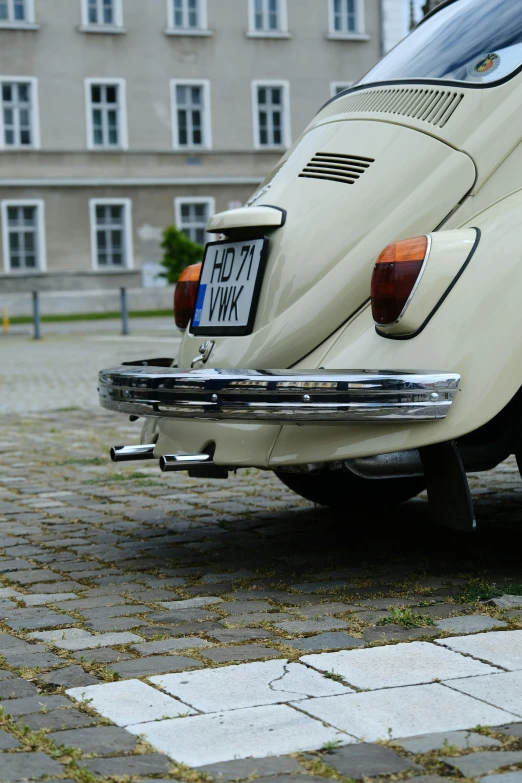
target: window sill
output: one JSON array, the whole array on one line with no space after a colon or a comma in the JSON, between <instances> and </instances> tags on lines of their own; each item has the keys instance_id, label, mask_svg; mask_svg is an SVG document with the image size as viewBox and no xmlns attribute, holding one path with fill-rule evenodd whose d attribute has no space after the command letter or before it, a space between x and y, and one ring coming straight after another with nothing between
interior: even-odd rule
<instances>
[{"instance_id":1,"label":"window sill","mask_svg":"<svg viewBox=\"0 0 522 783\"><path fill-rule=\"evenodd\" d=\"M12 152L18 153L19 152L32 152L37 151L41 148L36 145L0 145L0 154Z\"/></svg>"},{"instance_id":2,"label":"window sill","mask_svg":"<svg viewBox=\"0 0 522 783\"><path fill-rule=\"evenodd\" d=\"M39 268L19 269L13 269L9 268L4 270L3 276L17 277L31 275L31 276L38 275L44 275L46 270Z\"/></svg>"},{"instance_id":3,"label":"window sill","mask_svg":"<svg viewBox=\"0 0 522 783\"><path fill-rule=\"evenodd\" d=\"M248 31L245 36L250 39L277 39L288 40L293 38L292 34L286 31L259 31Z\"/></svg>"},{"instance_id":4,"label":"window sill","mask_svg":"<svg viewBox=\"0 0 522 783\"><path fill-rule=\"evenodd\" d=\"M289 146L285 144L280 145L259 145L255 147L255 152L284 152L288 150Z\"/></svg>"},{"instance_id":5,"label":"window sill","mask_svg":"<svg viewBox=\"0 0 522 783\"><path fill-rule=\"evenodd\" d=\"M90 146L88 149L89 152L100 153L104 154L105 153L119 153L128 151L128 146Z\"/></svg>"},{"instance_id":6,"label":"window sill","mask_svg":"<svg viewBox=\"0 0 522 783\"><path fill-rule=\"evenodd\" d=\"M166 36L183 37L212 37L214 34L212 30L204 29L193 29L171 28L167 28L163 31Z\"/></svg>"},{"instance_id":7,"label":"window sill","mask_svg":"<svg viewBox=\"0 0 522 783\"><path fill-rule=\"evenodd\" d=\"M32 31L36 31L40 30L41 25L33 23L17 21L18 22L8 22L2 21L0 24L0 30Z\"/></svg>"},{"instance_id":8,"label":"window sill","mask_svg":"<svg viewBox=\"0 0 522 783\"><path fill-rule=\"evenodd\" d=\"M208 146L190 146L178 145L173 147L173 151L179 153L185 154L189 157L194 157L207 152L212 151L212 147Z\"/></svg>"},{"instance_id":9,"label":"window sill","mask_svg":"<svg viewBox=\"0 0 522 783\"><path fill-rule=\"evenodd\" d=\"M106 267L94 266L89 272L90 274L113 275L132 272L138 272L131 266L128 265L124 266L116 266Z\"/></svg>"},{"instance_id":10,"label":"window sill","mask_svg":"<svg viewBox=\"0 0 522 783\"><path fill-rule=\"evenodd\" d=\"M363 42L371 40L371 36L367 34L361 33L335 33L331 32L326 35L327 40L334 41L361 41Z\"/></svg>"},{"instance_id":11,"label":"window sill","mask_svg":"<svg viewBox=\"0 0 522 783\"><path fill-rule=\"evenodd\" d=\"M113 25L81 25L77 27L77 31L82 33L97 34L126 34L127 30L126 28Z\"/></svg>"}]
</instances>

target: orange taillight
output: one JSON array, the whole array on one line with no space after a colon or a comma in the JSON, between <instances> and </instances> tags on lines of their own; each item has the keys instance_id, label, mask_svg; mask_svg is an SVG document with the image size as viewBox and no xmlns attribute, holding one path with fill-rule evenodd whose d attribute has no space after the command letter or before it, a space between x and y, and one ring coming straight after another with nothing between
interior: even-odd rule
<instances>
[{"instance_id":1,"label":"orange taillight","mask_svg":"<svg viewBox=\"0 0 522 783\"><path fill-rule=\"evenodd\" d=\"M429 243L428 236L420 236L410 239L404 240L388 245L379 257L374 269L371 285L372 315L377 325L391 325L399 320L413 292L427 256Z\"/></svg>"},{"instance_id":2,"label":"orange taillight","mask_svg":"<svg viewBox=\"0 0 522 783\"><path fill-rule=\"evenodd\" d=\"M176 326L182 330L186 329L192 317L195 306L198 287L201 274L202 263L197 263L186 267L181 274L176 285L174 295L174 315Z\"/></svg>"}]
</instances>

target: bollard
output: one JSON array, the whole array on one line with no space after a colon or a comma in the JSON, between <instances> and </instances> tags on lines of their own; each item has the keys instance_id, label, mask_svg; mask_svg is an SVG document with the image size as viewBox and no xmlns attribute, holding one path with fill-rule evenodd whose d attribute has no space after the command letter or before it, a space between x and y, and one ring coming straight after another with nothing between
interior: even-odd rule
<instances>
[{"instance_id":1,"label":"bollard","mask_svg":"<svg viewBox=\"0 0 522 783\"><path fill-rule=\"evenodd\" d=\"M122 330L121 334L125 336L129 335L129 320L128 313L127 290L123 286L120 290L121 318L122 324Z\"/></svg>"},{"instance_id":2,"label":"bollard","mask_svg":"<svg viewBox=\"0 0 522 783\"><path fill-rule=\"evenodd\" d=\"M33 336L35 340L41 339L40 318L40 309L39 294L36 290L32 292L33 306L33 321L34 331Z\"/></svg>"},{"instance_id":3,"label":"bollard","mask_svg":"<svg viewBox=\"0 0 522 783\"><path fill-rule=\"evenodd\" d=\"M9 312L7 308L2 309L2 323L3 333L5 334L9 334L10 325Z\"/></svg>"}]
</instances>

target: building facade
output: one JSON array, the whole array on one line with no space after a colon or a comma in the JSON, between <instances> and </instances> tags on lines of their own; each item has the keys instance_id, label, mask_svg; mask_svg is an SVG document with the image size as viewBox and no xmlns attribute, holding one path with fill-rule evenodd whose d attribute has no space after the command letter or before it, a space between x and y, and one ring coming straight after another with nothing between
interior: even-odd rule
<instances>
[{"instance_id":1,"label":"building facade","mask_svg":"<svg viewBox=\"0 0 522 783\"><path fill-rule=\"evenodd\" d=\"M161 254L159 243L163 228L174 223L199 243L206 241L205 225L211 213L243 204L324 102L364 74L382 55L382 0L0 0L0 280L35 273L96 275L134 269L150 285Z\"/></svg>"},{"instance_id":2,"label":"building facade","mask_svg":"<svg viewBox=\"0 0 522 783\"><path fill-rule=\"evenodd\" d=\"M386 53L399 43L410 31L410 10L408 4L402 0L382 0L382 35L383 39L382 54Z\"/></svg>"}]
</instances>

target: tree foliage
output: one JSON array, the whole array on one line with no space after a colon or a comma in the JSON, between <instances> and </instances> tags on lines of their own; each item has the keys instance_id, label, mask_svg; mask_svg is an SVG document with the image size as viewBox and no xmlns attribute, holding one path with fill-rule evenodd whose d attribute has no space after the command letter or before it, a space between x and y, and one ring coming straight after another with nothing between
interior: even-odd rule
<instances>
[{"instance_id":1,"label":"tree foliage","mask_svg":"<svg viewBox=\"0 0 522 783\"><path fill-rule=\"evenodd\" d=\"M169 283L176 283L181 273L188 266L200 262L203 257L204 247L194 242L181 231L180 231L173 225L167 227L164 231L161 246L164 251L164 256L161 263L165 270L160 276L167 278Z\"/></svg>"}]
</instances>

